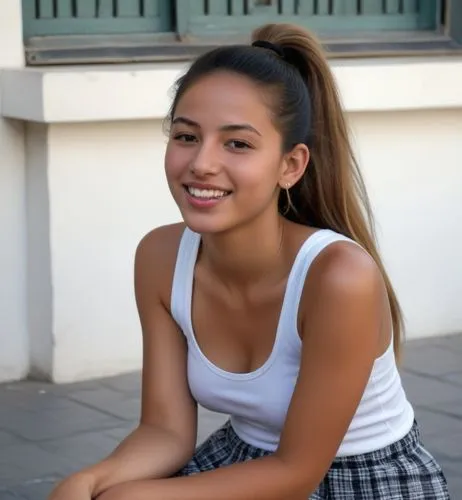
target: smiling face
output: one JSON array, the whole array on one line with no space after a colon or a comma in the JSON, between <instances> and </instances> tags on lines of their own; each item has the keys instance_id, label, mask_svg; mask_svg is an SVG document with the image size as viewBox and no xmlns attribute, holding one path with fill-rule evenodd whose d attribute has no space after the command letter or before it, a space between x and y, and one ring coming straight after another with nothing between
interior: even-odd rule
<instances>
[{"instance_id":1,"label":"smiling face","mask_svg":"<svg viewBox=\"0 0 462 500\"><path fill-rule=\"evenodd\" d=\"M201 78L190 87L179 100L173 116L165 160L165 167L169 187L187 225L193 230L200 233L215 233L228 230L247 223L270 210L277 216L277 199L279 192L279 185L284 186L284 177L289 169L282 151L282 138L272 121L268 104L268 94L246 77L227 72L216 72Z\"/></svg>"}]
</instances>

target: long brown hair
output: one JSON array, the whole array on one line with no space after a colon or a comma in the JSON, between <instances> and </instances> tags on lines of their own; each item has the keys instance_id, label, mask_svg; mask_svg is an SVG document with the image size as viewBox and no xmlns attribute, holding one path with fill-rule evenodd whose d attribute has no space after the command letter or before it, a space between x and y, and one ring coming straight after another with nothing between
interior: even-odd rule
<instances>
[{"instance_id":1,"label":"long brown hair","mask_svg":"<svg viewBox=\"0 0 462 500\"><path fill-rule=\"evenodd\" d=\"M348 129L334 78L321 45L314 35L297 26L284 24L268 24L254 31L252 35L252 41L263 40L286 49L294 49L301 57L296 62L308 85L311 102L312 125L310 151L310 163L304 176L290 194L294 208L286 215L297 222L309 223L317 227L329 228L351 238L361 245L374 259L382 274L386 287L391 311L394 334L394 351L399 356L403 326L403 316L398 300L377 248L373 216L364 181L350 142Z\"/></svg>"},{"instance_id":2,"label":"long brown hair","mask_svg":"<svg viewBox=\"0 0 462 500\"><path fill-rule=\"evenodd\" d=\"M171 121L180 98L189 87L205 75L222 70L233 72L247 76L267 91L272 92L271 109L275 125L281 132L284 152L290 151L296 144L304 143L310 148L310 162L302 178L290 190L291 203L289 207L281 192L279 203L279 211L289 219L302 224L322 228L329 228L354 240L364 248L375 261L381 272L386 285L393 323L395 355L399 355L403 323L400 306L377 249L373 218L364 182L350 143L348 130L334 79L321 45L314 36L301 27L288 24L266 24L252 33L252 45L223 46L201 55L177 82L175 94L169 115Z\"/></svg>"}]
</instances>

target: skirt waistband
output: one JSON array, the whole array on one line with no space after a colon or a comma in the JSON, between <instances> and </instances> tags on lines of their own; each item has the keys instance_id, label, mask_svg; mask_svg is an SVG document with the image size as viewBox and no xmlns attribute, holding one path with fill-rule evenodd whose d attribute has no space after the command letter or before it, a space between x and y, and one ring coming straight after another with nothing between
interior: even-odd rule
<instances>
[{"instance_id":1,"label":"skirt waistband","mask_svg":"<svg viewBox=\"0 0 462 500\"><path fill-rule=\"evenodd\" d=\"M382 462L391 460L416 449L420 443L420 432L417 422L414 420L413 426L407 435L396 442L381 449L370 452L360 455L354 455L335 458L331 466L334 468L342 468L353 462L357 462L360 456L361 463L365 461L371 466ZM236 433L232 426L231 422L228 420L220 430L225 433L226 440L232 448L240 447L242 451L250 456L261 456L271 454L271 452L251 445L243 441Z\"/></svg>"}]
</instances>

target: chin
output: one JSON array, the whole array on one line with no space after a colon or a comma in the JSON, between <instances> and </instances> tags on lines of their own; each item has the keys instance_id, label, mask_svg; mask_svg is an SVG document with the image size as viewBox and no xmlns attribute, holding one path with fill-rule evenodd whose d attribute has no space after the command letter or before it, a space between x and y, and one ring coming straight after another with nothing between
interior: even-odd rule
<instances>
[{"instance_id":1,"label":"chin","mask_svg":"<svg viewBox=\"0 0 462 500\"><path fill-rule=\"evenodd\" d=\"M183 214L183 220L187 227L192 231L196 233L203 234L217 234L225 232L235 227L235 224L230 223L230 221L224 221L222 217L205 216L201 216L189 214Z\"/></svg>"}]
</instances>

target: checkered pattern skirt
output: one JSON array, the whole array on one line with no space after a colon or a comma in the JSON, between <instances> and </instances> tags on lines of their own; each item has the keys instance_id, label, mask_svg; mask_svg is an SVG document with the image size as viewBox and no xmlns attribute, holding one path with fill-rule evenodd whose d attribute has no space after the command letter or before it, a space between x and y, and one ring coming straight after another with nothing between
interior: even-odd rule
<instances>
[{"instance_id":1,"label":"checkered pattern skirt","mask_svg":"<svg viewBox=\"0 0 462 500\"><path fill-rule=\"evenodd\" d=\"M446 480L441 469L434 459L421 445L418 427L415 422L412 429L402 440L380 450L361 455L336 458L323 480L309 500L441 500L450 500ZM193 458L177 475L187 476L229 465L250 460L269 455L270 452L252 446L242 441L237 435L229 422L212 434L204 443L199 446Z\"/></svg>"}]
</instances>

